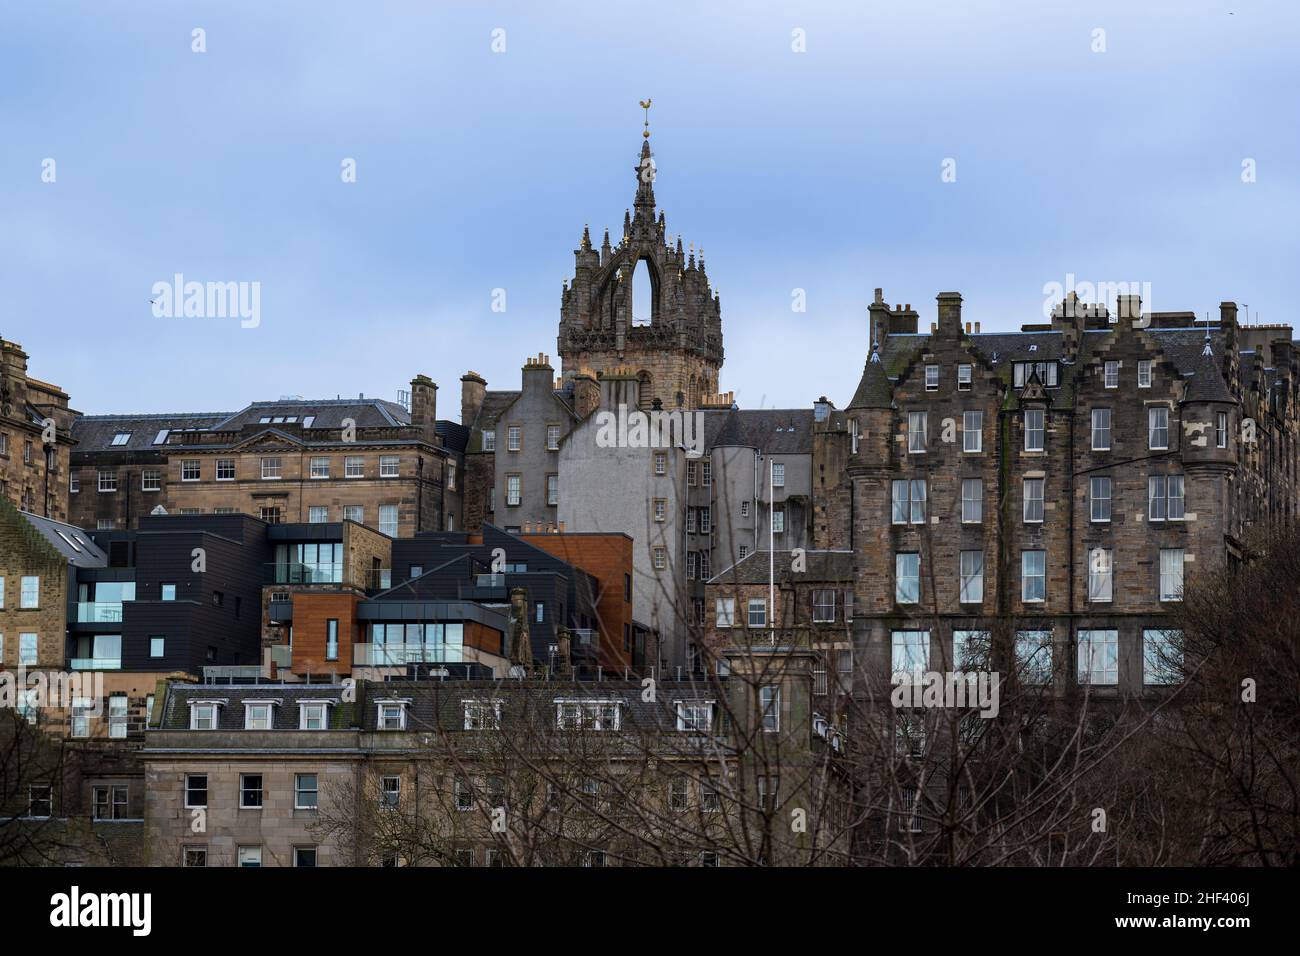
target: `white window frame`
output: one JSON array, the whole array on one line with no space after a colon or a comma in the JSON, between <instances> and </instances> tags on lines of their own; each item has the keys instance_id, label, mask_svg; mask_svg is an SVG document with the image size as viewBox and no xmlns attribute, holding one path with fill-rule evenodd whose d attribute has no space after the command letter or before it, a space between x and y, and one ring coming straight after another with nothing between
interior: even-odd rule
<instances>
[{"instance_id":1,"label":"white window frame","mask_svg":"<svg viewBox=\"0 0 1300 956\"><path fill-rule=\"evenodd\" d=\"M924 411L909 411L908 416L908 454L927 454L928 438L928 413Z\"/></svg>"},{"instance_id":2,"label":"white window frame","mask_svg":"<svg viewBox=\"0 0 1300 956\"><path fill-rule=\"evenodd\" d=\"M1160 602L1178 602L1183 600L1182 592L1184 587L1186 558L1185 549L1179 548L1160 549L1159 566L1160 592Z\"/></svg>"},{"instance_id":3,"label":"white window frame","mask_svg":"<svg viewBox=\"0 0 1300 956\"><path fill-rule=\"evenodd\" d=\"M1118 684L1119 658L1118 631L1114 629L1082 629L1077 632L1078 654L1078 683L1096 686L1111 686Z\"/></svg>"},{"instance_id":4,"label":"white window frame","mask_svg":"<svg viewBox=\"0 0 1300 956\"><path fill-rule=\"evenodd\" d=\"M1111 451L1112 411L1108 406L1103 408L1093 408L1091 412L1091 451ZM1099 420L1104 417L1104 424Z\"/></svg>"},{"instance_id":5,"label":"white window frame","mask_svg":"<svg viewBox=\"0 0 1300 956\"><path fill-rule=\"evenodd\" d=\"M261 480L281 480L283 467L282 460L280 457L263 457L261 460Z\"/></svg>"},{"instance_id":6,"label":"white window frame","mask_svg":"<svg viewBox=\"0 0 1300 956\"><path fill-rule=\"evenodd\" d=\"M389 699L376 701L376 726L379 731L405 731L407 727L407 719L410 701L406 699ZM396 726L390 726L391 712L396 707Z\"/></svg>"},{"instance_id":7,"label":"white window frame","mask_svg":"<svg viewBox=\"0 0 1300 956\"><path fill-rule=\"evenodd\" d=\"M1107 389L1117 389L1119 386L1119 376L1122 365L1121 361L1109 360L1104 362L1103 375L1103 386Z\"/></svg>"},{"instance_id":8,"label":"white window frame","mask_svg":"<svg viewBox=\"0 0 1300 956\"><path fill-rule=\"evenodd\" d=\"M735 599L728 597L717 597L715 601L715 627L722 628L729 628L734 627L735 611Z\"/></svg>"},{"instance_id":9,"label":"white window frame","mask_svg":"<svg viewBox=\"0 0 1300 956\"><path fill-rule=\"evenodd\" d=\"M365 476L365 457L354 455L345 457L344 463L345 467L344 475L345 479L363 479Z\"/></svg>"},{"instance_id":10,"label":"white window frame","mask_svg":"<svg viewBox=\"0 0 1300 956\"><path fill-rule=\"evenodd\" d=\"M980 550L961 550L959 554L959 603L968 604L983 604L984 551Z\"/></svg>"},{"instance_id":11,"label":"white window frame","mask_svg":"<svg viewBox=\"0 0 1300 956\"><path fill-rule=\"evenodd\" d=\"M1153 360L1138 360L1137 385L1140 388L1150 388L1152 385Z\"/></svg>"},{"instance_id":12,"label":"white window frame","mask_svg":"<svg viewBox=\"0 0 1300 956\"><path fill-rule=\"evenodd\" d=\"M380 460L380 478L396 478L400 477L400 467L401 457L398 455L381 455Z\"/></svg>"},{"instance_id":13,"label":"white window frame","mask_svg":"<svg viewBox=\"0 0 1300 956\"><path fill-rule=\"evenodd\" d=\"M501 721L502 701L497 699L471 698L462 700L463 714L463 730L472 731L501 730Z\"/></svg>"},{"instance_id":14,"label":"white window frame","mask_svg":"<svg viewBox=\"0 0 1300 956\"><path fill-rule=\"evenodd\" d=\"M1045 519L1045 478L1024 478L1022 483L1023 515L1023 521L1027 524L1042 524ZM1030 492L1037 491L1036 495Z\"/></svg>"},{"instance_id":15,"label":"white window frame","mask_svg":"<svg viewBox=\"0 0 1300 956\"><path fill-rule=\"evenodd\" d=\"M1149 406L1148 411L1148 450L1169 450L1170 409L1166 406ZM1164 444L1156 444L1157 435L1162 430L1164 434ZM1163 417L1163 426L1157 425L1157 420Z\"/></svg>"},{"instance_id":16,"label":"white window frame","mask_svg":"<svg viewBox=\"0 0 1300 956\"><path fill-rule=\"evenodd\" d=\"M181 481L186 483L191 482L197 482L201 480L201 461L194 459L187 459L180 462L181 468Z\"/></svg>"},{"instance_id":17,"label":"white window frame","mask_svg":"<svg viewBox=\"0 0 1300 956\"><path fill-rule=\"evenodd\" d=\"M1112 520L1113 482L1109 476L1089 476L1089 507L1090 523L1108 523ZM1104 494L1098 493L1104 490Z\"/></svg>"},{"instance_id":18,"label":"white window frame","mask_svg":"<svg viewBox=\"0 0 1300 956\"><path fill-rule=\"evenodd\" d=\"M982 523L983 482L981 478L963 478L962 483L962 523ZM976 493L972 495L967 493L972 491ZM973 509L974 517L970 516Z\"/></svg>"},{"instance_id":19,"label":"white window frame","mask_svg":"<svg viewBox=\"0 0 1300 956\"><path fill-rule=\"evenodd\" d=\"M317 480L328 479L330 476L330 465L331 459L327 456L315 456L310 459L310 480Z\"/></svg>"},{"instance_id":20,"label":"white window frame","mask_svg":"<svg viewBox=\"0 0 1300 956\"><path fill-rule=\"evenodd\" d=\"M1045 452L1046 414L1044 409L1029 408L1024 411L1023 416L1024 448L1026 452ZM1033 444L1033 438L1037 436L1037 444Z\"/></svg>"},{"instance_id":21,"label":"white window frame","mask_svg":"<svg viewBox=\"0 0 1300 956\"><path fill-rule=\"evenodd\" d=\"M217 459L214 466L214 472L215 480L220 482L235 481L237 472L235 459ZM228 471L228 474L223 474L224 471Z\"/></svg>"},{"instance_id":22,"label":"white window frame","mask_svg":"<svg viewBox=\"0 0 1300 956\"><path fill-rule=\"evenodd\" d=\"M1113 551L1108 548L1095 548L1090 550L1088 562L1088 599L1090 603L1113 603L1114 579Z\"/></svg>"},{"instance_id":23,"label":"white window frame","mask_svg":"<svg viewBox=\"0 0 1300 956\"><path fill-rule=\"evenodd\" d=\"M963 453L982 453L983 410L968 410L963 412Z\"/></svg>"},{"instance_id":24,"label":"white window frame","mask_svg":"<svg viewBox=\"0 0 1300 956\"><path fill-rule=\"evenodd\" d=\"M298 729L304 731L323 731L329 729L329 720L330 708L334 701L322 700L300 700L298 704L299 708L299 716ZM319 717L320 727L313 728L308 725L316 718L309 716L319 708Z\"/></svg>"},{"instance_id":25,"label":"white window frame","mask_svg":"<svg viewBox=\"0 0 1300 956\"><path fill-rule=\"evenodd\" d=\"M224 700L196 700L189 701L190 715L190 730L219 730L220 718L220 710L228 702ZM211 722L211 726L205 727L199 725L205 721L204 713Z\"/></svg>"},{"instance_id":26,"label":"white window frame","mask_svg":"<svg viewBox=\"0 0 1300 956\"><path fill-rule=\"evenodd\" d=\"M895 602L899 604L915 604L920 602L920 552L897 552L895 566ZM905 588L905 582L914 583L914 592ZM910 571L914 563L915 572Z\"/></svg>"},{"instance_id":27,"label":"white window frame","mask_svg":"<svg viewBox=\"0 0 1300 956\"><path fill-rule=\"evenodd\" d=\"M1043 604L1046 600L1046 580L1047 576L1046 559L1046 551L1037 549L1027 549L1022 551L1022 603ZM1041 597L1030 597L1030 583L1035 580L1042 580ZM1041 562L1041 573L1030 573L1030 562L1031 556L1037 556L1036 565Z\"/></svg>"}]
</instances>

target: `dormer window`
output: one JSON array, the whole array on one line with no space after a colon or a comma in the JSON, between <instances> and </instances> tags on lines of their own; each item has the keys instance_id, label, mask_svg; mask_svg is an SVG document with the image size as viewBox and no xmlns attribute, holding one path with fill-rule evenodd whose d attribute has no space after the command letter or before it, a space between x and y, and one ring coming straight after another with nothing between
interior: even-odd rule
<instances>
[{"instance_id":1,"label":"dormer window","mask_svg":"<svg viewBox=\"0 0 1300 956\"><path fill-rule=\"evenodd\" d=\"M216 730L218 726L220 707L225 706L226 700L191 700L190 705L190 730Z\"/></svg>"},{"instance_id":2,"label":"dormer window","mask_svg":"<svg viewBox=\"0 0 1300 956\"><path fill-rule=\"evenodd\" d=\"M398 731L406 729L408 700L389 700L377 702L377 726L379 730L394 730Z\"/></svg>"},{"instance_id":3,"label":"dormer window","mask_svg":"<svg viewBox=\"0 0 1300 956\"><path fill-rule=\"evenodd\" d=\"M709 733L712 729L714 701L677 701L676 706L678 731L688 732Z\"/></svg>"},{"instance_id":4,"label":"dormer window","mask_svg":"<svg viewBox=\"0 0 1300 956\"><path fill-rule=\"evenodd\" d=\"M1044 387L1057 387L1059 370L1058 362L1053 361L1045 362L1019 362L1013 363L1013 386L1017 388L1023 388L1032 376L1036 374L1039 381ZM1031 351L1036 347L1030 346Z\"/></svg>"},{"instance_id":5,"label":"dormer window","mask_svg":"<svg viewBox=\"0 0 1300 956\"><path fill-rule=\"evenodd\" d=\"M600 731L607 730L618 730L620 725L620 702L608 700L568 700L560 699L555 701L557 710L557 728L563 730L576 730L587 729Z\"/></svg>"},{"instance_id":6,"label":"dormer window","mask_svg":"<svg viewBox=\"0 0 1300 956\"><path fill-rule=\"evenodd\" d=\"M298 702L299 708L299 729L309 731L326 730L329 726L329 708L336 702L332 700L302 700Z\"/></svg>"},{"instance_id":7,"label":"dormer window","mask_svg":"<svg viewBox=\"0 0 1300 956\"><path fill-rule=\"evenodd\" d=\"M274 725L274 710L281 702L277 700L244 700L245 730L272 730Z\"/></svg>"}]
</instances>

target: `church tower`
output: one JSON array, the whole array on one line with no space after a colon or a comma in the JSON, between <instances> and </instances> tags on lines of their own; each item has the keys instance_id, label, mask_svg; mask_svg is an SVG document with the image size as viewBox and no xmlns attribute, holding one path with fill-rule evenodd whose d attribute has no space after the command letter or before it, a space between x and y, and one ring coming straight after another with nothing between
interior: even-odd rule
<instances>
[{"instance_id":1,"label":"church tower","mask_svg":"<svg viewBox=\"0 0 1300 956\"><path fill-rule=\"evenodd\" d=\"M709 287L702 247L697 257L693 244L685 254L681 237L667 235L664 213L657 213L653 187L655 167L649 141L648 111L650 100L646 100L647 119L636 175L634 209L625 213L621 240L612 246L607 228L599 251L594 248L587 227L575 255L575 275L563 290L557 351L562 361L562 375L567 382L584 369L599 373L616 368L633 369L640 380L640 403L649 409L657 398L664 409L695 408L716 395L723 354L719 296ZM634 312L634 297L649 304Z\"/></svg>"}]
</instances>

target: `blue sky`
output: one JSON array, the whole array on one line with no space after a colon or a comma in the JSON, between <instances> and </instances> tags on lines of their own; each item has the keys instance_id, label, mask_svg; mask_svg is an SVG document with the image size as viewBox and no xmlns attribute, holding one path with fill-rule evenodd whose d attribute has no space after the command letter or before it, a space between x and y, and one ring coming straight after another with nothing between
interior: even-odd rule
<instances>
[{"instance_id":1,"label":"blue sky","mask_svg":"<svg viewBox=\"0 0 1300 956\"><path fill-rule=\"evenodd\" d=\"M1300 10L1293 2L1037 3L621 3L9 1L0 10L0 333L25 345L34 375L60 383L84 413L236 409L253 399L362 393L391 398L418 372L439 382L441 417L458 417L460 375L475 368L496 388L516 387L526 355L554 351L560 296L584 223L618 232L634 191L644 97L651 96L657 195L670 230L706 249L709 274L721 292L726 358L720 381L744 407L805 406L822 393L845 405L867 356L866 307L876 286L931 320L938 291L961 291L965 316L992 331L1040 320L1048 282L1149 282L1154 309L1207 311L1226 298L1246 303L1261 321L1290 322L1300 217L1300 129L1296 122ZM154 318L150 288L179 272L191 280L261 282L261 325L250 329L232 319ZM357 182L341 182L343 159L357 160ZM191 52L193 28L205 30L207 53ZM791 311L793 289L806 289L807 312ZM506 289L506 313L491 311L495 288ZM44 159L56 160L56 182L41 182ZM506 52L491 51L495 28L505 29ZM1255 161L1256 182L1241 182L1245 159ZM792 51L793 30L804 30L806 53ZM940 178L947 158L956 160L956 182Z\"/></svg>"}]
</instances>

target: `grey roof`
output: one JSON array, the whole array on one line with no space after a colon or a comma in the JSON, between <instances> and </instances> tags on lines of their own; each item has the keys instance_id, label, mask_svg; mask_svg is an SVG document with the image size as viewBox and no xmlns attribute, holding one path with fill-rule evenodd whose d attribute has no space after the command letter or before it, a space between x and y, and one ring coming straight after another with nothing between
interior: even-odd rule
<instances>
[{"instance_id":1,"label":"grey roof","mask_svg":"<svg viewBox=\"0 0 1300 956\"><path fill-rule=\"evenodd\" d=\"M883 361L872 359L877 357L873 350L873 356L868 359L857 388L847 407L848 409L863 408L889 408L893 407L892 387L886 375Z\"/></svg>"},{"instance_id":2,"label":"grey roof","mask_svg":"<svg viewBox=\"0 0 1300 956\"><path fill-rule=\"evenodd\" d=\"M88 533L75 526L26 512L19 512L72 566L83 568L102 568L108 565L108 556L92 539Z\"/></svg>"},{"instance_id":3,"label":"grey roof","mask_svg":"<svg viewBox=\"0 0 1300 956\"><path fill-rule=\"evenodd\" d=\"M155 449L154 441L159 432L198 428L206 429L230 417L232 412L215 413L183 413L106 415L80 416L73 421L71 435L77 441L76 452ZM115 435L126 432L131 434L125 445L112 445Z\"/></svg>"},{"instance_id":4,"label":"grey roof","mask_svg":"<svg viewBox=\"0 0 1300 956\"><path fill-rule=\"evenodd\" d=\"M439 419L436 423L436 434L442 438L444 446L450 450L463 453L467 445L470 433L470 429L458 423Z\"/></svg>"},{"instance_id":5,"label":"grey roof","mask_svg":"<svg viewBox=\"0 0 1300 956\"><path fill-rule=\"evenodd\" d=\"M707 584L752 584L767 583L773 569L777 581L801 583L847 583L853 581L854 571L852 550L808 550L804 551L805 569L797 572L793 571L792 551L782 550L771 552L762 550L752 552L712 578ZM769 553L775 556L774 562L769 561Z\"/></svg>"},{"instance_id":6,"label":"grey roof","mask_svg":"<svg viewBox=\"0 0 1300 956\"><path fill-rule=\"evenodd\" d=\"M299 424L307 417L314 418L312 428L331 429L343 428L344 419L351 419L357 428L402 426L410 424L410 414L402 405L387 400L358 398L326 400L286 400L270 402L255 402L214 426L214 430L234 430L261 423L261 418L296 417Z\"/></svg>"},{"instance_id":7,"label":"grey roof","mask_svg":"<svg viewBox=\"0 0 1300 956\"><path fill-rule=\"evenodd\" d=\"M705 439L707 448L723 446L755 448L767 454L812 454L814 411L809 409L735 409L718 413L705 411ZM717 431L710 437L710 424Z\"/></svg>"},{"instance_id":8,"label":"grey roof","mask_svg":"<svg viewBox=\"0 0 1300 956\"><path fill-rule=\"evenodd\" d=\"M1196 371L1190 375L1183 402L1223 402L1230 403L1234 401L1223 376L1215 355L1211 353L1202 355Z\"/></svg>"},{"instance_id":9,"label":"grey roof","mask_svg":"<svg viewBox=\"0 0 1300 956\"><path fill-rule=\"evenodd\" d=\"M881 363L867 362L856 392L848 408L892 407L892 382L924 352L930 337L928 333L890 334L881 348ZM973 350L991 362L1001 363L1060 360L1064 355L1064 334L1058 331L1029 331L967 334L965 338ZM1201 360L1206 330L1204 326L1188 326L1181 328L1148 328L1139 330L1158 346L1166 359L1183 376L1193 376L1200 372L1203 376L1197 390L1209 388L1212 393L1227 392L1220 371L1218 385L1211 383ZM1083 332L1075 360L1080 367L1091 361L1118 330L1113 327L1106 329L1088 329ZM1211 345L1215 355L1223 355L1227 345L1223 331L1211 326ZM1066 385L1067 372L1062 372L1061 385Z\"/></svg>"},{"instance_id":10,"label":"grey roof","mask_svg":"<svg viewBox=\"0 0 1300 956\"><path fill-rule=\"evenodd\" d=\"M407 731L416 733L438 729L475 735L481 732L464 730L464 701L468 699L501 699L503 729L527 707L542 719L536 726L553 728L556 700L611 700L619 702L621 729L656 727L661 730L676 730L675 703L684 699L718 700L720 689L701 677L698 681L661 681L655 702L644 702L641 681L445 680L358 681L351 689L341 685L267 684L246 685L171 683L159 725L162 730L189 730L190 701L223 701L218 711L218 731L243 731L247 701L280 701L272 712L272 731L248 731L257 734L299 729L298 702L315 700L332 701L329 730L357 729L377 733L378 702L385 700L409 701ZM231 742L228 737L213 735L214 749ZM354 702L344 701L344 692L354 690ZM166 743L155 740L146 745L164 747Z\"/></svg>"}]
</instances>

